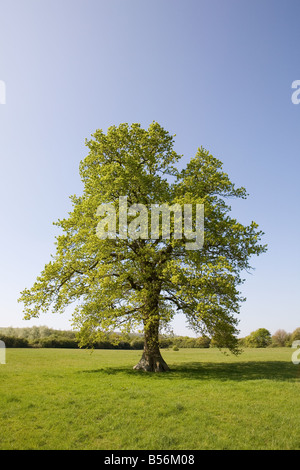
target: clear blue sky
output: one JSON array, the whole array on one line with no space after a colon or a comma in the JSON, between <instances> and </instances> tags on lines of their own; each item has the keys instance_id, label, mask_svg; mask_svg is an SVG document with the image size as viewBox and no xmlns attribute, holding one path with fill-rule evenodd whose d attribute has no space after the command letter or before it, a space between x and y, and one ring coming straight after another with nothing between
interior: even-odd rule
<instances>
[{"instance_id":1,"label":"clear blue sky","mask_svg":"<svg viewBox=\"0 0 300 470\"><path fill-rule=\"evenodd\" d=\"M299 240L300 106L291 103L292 81L300 79L300 0L1 0L0 56L0 79L6 82L6 104L0 106L1 214L0 326L46 325L60 329L70 328L71 309L64 315L42 315L38 320L22 321L22 305L17 303L19 292L32 284L54 251L54 237L58 233L52 222L65 216L70 207L69 195L83 191L78 172L79 163L88 152L83 142L97 129L124 122L138 122L146 128L155 119L176 137L176 150L187 162L201 145L224 162L224 169L236 184L245 186L250 195L248 200L232 204L234 214L243 223L257 222L265 233L265 241L269 246L268 253L252 260L256 269L247 279L242 291L247 298L241 309L239 327L243 336L260 327L268 328L273 333L280 328L291 331L300 326L299 303L300 258ZM179 316L173 330L178 334L191 334Z\"/></svg>"}]
</instances>

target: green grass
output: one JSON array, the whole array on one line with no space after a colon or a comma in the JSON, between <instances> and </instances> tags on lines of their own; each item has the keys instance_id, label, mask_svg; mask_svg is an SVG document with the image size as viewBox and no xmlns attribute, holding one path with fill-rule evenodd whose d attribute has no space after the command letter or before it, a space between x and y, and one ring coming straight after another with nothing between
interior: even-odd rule
<instances>
[{"instance_id":1,"label":"green grass","mask_svg":"<svg viewBox=\"0 0 300 470\"><path fill-rule=\"evenodd\" d=\"M142 351L96 350L92 353L86 350L42 349L6 349L7 364L0 366L0 449L99 449L112 450L139 449L162 450L231 449L300 449L300 365L294 365L291 361L292 348L275 348L271 349L247 349L239 356L226 356L216 349L182 349L178 351L163 351L163 356L171 368L171 372L159 374L146 373L132 370L132 366L138 362Z\"/></svg>"}]
</instances>

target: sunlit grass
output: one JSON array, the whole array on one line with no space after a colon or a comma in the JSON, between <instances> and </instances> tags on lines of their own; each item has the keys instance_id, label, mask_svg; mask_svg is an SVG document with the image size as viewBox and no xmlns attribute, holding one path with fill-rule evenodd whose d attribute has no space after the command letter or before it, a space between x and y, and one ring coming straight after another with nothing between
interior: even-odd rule
<instances>
[{"instance_id":1,"label":"sunlit grass","mask_svg":"<svg viewBox=\"0 0 300 470\"><path fill-rule=\"evenodd\" d=\"M178 351L163 351L163 356L172 369L169 373L154 374L135 371L131 367L138 362L141 351L96 350L92 353L85 350L41 349L7 349L7 365L0 365L0 416L1 422L0 449L148 449L152 450L209 449L300 449L300 367L291 362L292 349L286 348L248 349L240 356L226 356L216 349L182 349Z\"/></svg>"}]
</instances>

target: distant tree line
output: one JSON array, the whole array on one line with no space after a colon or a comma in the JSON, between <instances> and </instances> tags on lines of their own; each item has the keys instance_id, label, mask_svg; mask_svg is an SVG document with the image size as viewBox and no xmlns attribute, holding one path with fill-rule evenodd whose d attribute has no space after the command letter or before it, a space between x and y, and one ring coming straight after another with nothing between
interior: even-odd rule
<instances>
[{"instance_id":1,"label":"distant tree line","mask_svg":"<svg viewBox=\"0 0 300 470\"><path fill-rule=\"evenodd\" d=\"M15 328L11 327L5 328L0 328L0 340L5 342L6 347L59 348L79 348L76 332L71 330L57 330L49 328L46 326L34 326L29 328ZM116 333L110 333L105 336L103 340L93 343L94 349L125 349L142 350L144 346L144 340L142 335L138 334L128 334L126 338ZM164 336L162 335L160 339L160 348L209 348L211 341L208 337L193 338L186 336Z\"/></svg>"},{"instance_id":2,"label":"distant tree line","mask_svg":"<svg viewBox=\"0 0 300 470\"><path fill-rule=\"evenodd\" d=\"M270 347L290 347L295 340L300 340L300 328L296 328L291 334L282 329L278 329L272 336L268 329L263 328L259 328L240 340L241 345L247 347L261 348Z\"/></svg>"},{"instance_id":3,"label":"distant tree line","mask_svg":"<svg viewBox=\"0 0 300 470\"><path fill-rule=\"evenodd\" d=\"M79 348L76 332L71 330L58 330L50 328L46 326L35 326L24 328L0 328L0 340L4 341L6 348ZM295 329L291 334L282 329L277 330L273 335L266 328L260 328L254 331L244 338L239 338L240 347L264 348L269 347L290 347L295 340L300 340L300 327ZM142 350L144 346L144 340L142 335L138 334L130 334L125 338L117 333L111 333L106 335L104 339L93 344L94 349L113 349ZM160 348L171 348L175 350L182 348L202 348L217 347L215 340L205 336L195 338L186 336L166 335L161 335L160 340Z\"/></svg>"}]
</instances>

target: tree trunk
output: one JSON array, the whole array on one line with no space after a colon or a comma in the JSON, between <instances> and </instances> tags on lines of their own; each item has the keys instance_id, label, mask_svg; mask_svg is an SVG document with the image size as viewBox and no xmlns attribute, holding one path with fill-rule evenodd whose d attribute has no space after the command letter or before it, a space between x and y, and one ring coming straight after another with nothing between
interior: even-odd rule
<instances>
[{"instance_id":1,"label":"tree trunk","mask_svg":"<svg viewBox=\"0 0 300 470\"><path fill-rule=\"evenodd\" d=\"M142 370L150 372L164 372L170 370L168 366L162 357L160 351L157 352L159 353L148 353L144 350L143 354L140 360L136 366L134 366L134 369L138 370Z\"/></svg>"},{"instance_id":2,"label":"tree trunk","mask_svg":"<svg viewBox=\"0 0 300 470\"><path fill-rule=\"evenodd\" d=\"M153 296L150 302L151 302L151 313L145 316L144 321L144 350L142 356L140 360L136 366L133 368L137 370L142 370L152 372L162 372L170 370L168 366L162 357L160 352L159 345L159 325L158 302Z\"/></svg>"}]
</instances>

